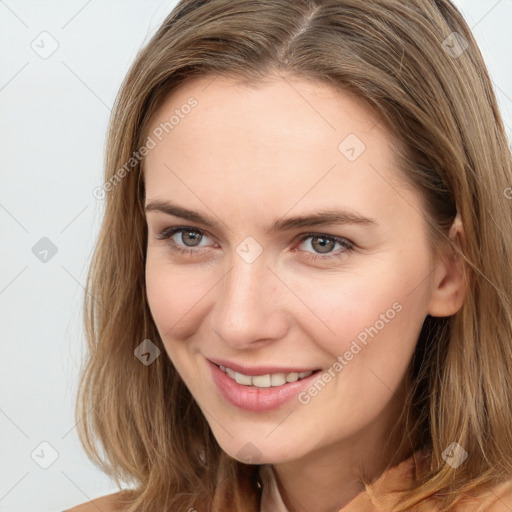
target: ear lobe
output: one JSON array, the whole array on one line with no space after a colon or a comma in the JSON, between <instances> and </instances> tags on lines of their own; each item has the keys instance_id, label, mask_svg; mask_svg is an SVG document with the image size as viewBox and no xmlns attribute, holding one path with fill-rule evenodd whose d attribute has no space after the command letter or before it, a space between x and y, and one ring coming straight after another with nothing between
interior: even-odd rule
<instances>
[{"instance_id":1,"label":"ear lobe","mask_svg":"<svg viewBox=\"0 0 512 512\"><path fill-rule=\"evenodd\" d=\"M428 313L433 317L446 317L455 314L461 307L465 298L467 290L467 286L464 260L454 249L447 244L443 254L438 258L436 263L437 267L432 282L431 296L428 307ZM463 226L458 212L449 231L449 239L457 246L462 249L465 245L465 240Z\"/></svg>"}]
</instances>

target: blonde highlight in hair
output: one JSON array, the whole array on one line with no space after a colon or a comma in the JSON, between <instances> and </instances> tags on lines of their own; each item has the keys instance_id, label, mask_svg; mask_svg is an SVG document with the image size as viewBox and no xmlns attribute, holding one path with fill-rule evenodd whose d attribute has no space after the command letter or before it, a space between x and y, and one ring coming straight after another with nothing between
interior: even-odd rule
<instances>
[{"instance_id":1,"label":"blonde highlight in hair","mask_svg":"<svg viewBox=\"0 0 512 512\"><path fill-rule=\"evenodd\" d=\"M326 83L365 102L393 134L403 180L421 192L433 252L449 245L465 263L468 292L462 308L450 318L426 317L410 367L412 387L398 425L405 425L407 435L398 432L401 443L388 467L398 462L398 454L422 448L429 453L429 463L412 489L397 496L396 512L404 511L430 497L437 496L440 510L449 511L466 495L488 492L489 486L504 482L512 476L512 202L503 192L512 185L512 154L483 57L462 15L449 0L181 0L137 56L120 89L111 117L105 156L105 182L110 184L105 199L105 213L87 280L83 312L88 353L81 375L76 413L78 435L90 459L121 486L123 480L136 488L125 492L126 512L146 512L158 510L259 511L257 465L243 464L229 457L218 445L201 410L167 357L159 357L147 367L134 356L134 350L146 338L165 351L148 307L145 286L145 257L147 234L143 205L144 191L143 165L139 163L120 180L117 173L145 142L150 122L161 104L176 87L195 77L232 76L254 87L275 76L294 77ZM456 441L470 454L466 462L456 470L442 460L442 451ZM468 42L468 49L455 59L442 44L455 31ZM451 242L448 234L457 217L464 227L464 239ZM371 482L363 481L371 494Z\"/></svg>"}]
</instances>

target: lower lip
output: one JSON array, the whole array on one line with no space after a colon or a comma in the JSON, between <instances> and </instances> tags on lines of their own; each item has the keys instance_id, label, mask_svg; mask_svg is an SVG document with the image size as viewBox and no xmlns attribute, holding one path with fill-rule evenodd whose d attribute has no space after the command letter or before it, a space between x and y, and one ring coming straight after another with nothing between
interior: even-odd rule
<instances>
[{"instance_id":1,"label":"lower lip","mask_svg":"<svg viewBox=\"0 0 512 512\"><path fill-rule=\"evenodd\" d=\"M216 365L208 361L212 374L213 379L223 397L231 404L237 407L248 411L257 412L262 412L276 409L296 397L304 389L311 385L314 380L319 376L321 372L314 373L309 376L298 381L284 384L276 387L260 388L252 386L241 385L230 377Z\"/></svg>"}]
</instances>

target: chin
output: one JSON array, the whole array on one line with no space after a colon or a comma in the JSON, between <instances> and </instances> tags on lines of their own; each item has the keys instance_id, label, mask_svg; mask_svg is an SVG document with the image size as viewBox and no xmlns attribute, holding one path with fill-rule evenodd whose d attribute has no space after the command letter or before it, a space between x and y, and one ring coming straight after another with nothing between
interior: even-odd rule
<instances>
[{"instance_id":1,"label":"chin","mask_svg":"<svg viewBox=\"0 0 512 512\"><path fill-rule=\"evenodd\" d=\"M295 459L301 456L297 451L293 445L285 446L281 443L272 443L267 440L264 442L252 441L248 441L237 443L232 441L228 445L224 444L220 444L223 451L232 458L244 464L277 464L287 462ZM298 444L303 447L303 442Z\"/></svg>"}]
</instances>

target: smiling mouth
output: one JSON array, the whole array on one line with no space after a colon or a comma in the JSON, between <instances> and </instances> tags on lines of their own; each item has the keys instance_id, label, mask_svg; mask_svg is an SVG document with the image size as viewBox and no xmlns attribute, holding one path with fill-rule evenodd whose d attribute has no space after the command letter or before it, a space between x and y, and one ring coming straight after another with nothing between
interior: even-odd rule
<instances>
[{"instance_id":1,"label":"smiling mouth","mask_svg":"<svg viewBox=\"0 0 512 512\"><path fill-rule=\"evenodd\" d=\"M308 377L313 374L320 372L320 369L304 372L277 373L253 376L242 374L222 365L216 365L233 380L242 385L260 388L278 387L288 383L291 383Z\"/></svg>"}]
</instances>

